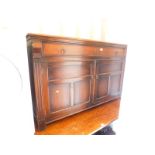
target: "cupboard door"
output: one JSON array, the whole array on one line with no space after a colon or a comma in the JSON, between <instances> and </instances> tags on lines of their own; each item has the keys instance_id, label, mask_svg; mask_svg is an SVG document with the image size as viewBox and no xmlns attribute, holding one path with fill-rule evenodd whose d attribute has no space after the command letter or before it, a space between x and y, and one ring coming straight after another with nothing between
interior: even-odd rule
<instances>
[{"instance_id":1,"label":"cupboard door","mask_svg":"<svg viewBox=\"0 0 155 155\"><path fill-rule=\"evenodd\" d=\"M49 100L50 112L55 112L69 107L70 105L71 107L70 91L71 93L70 83L63 83L55 82L51 82L49 85Z\"/></svg>"},{"instance_id":2,"label":"cupboard door","mask_svg":"<svg viewBox=\"0 0 155 155\"><path fill-rule=\"evenodd\" d=\"M92 94L93 81L92 77L93 71L93 61L66 61L63 61L59 62L52 62L47 63L47 73L43 74L46 75L47 81L47 88L48 92L46 96L47 100L46 105L47 118L47 122L50 122L60 118L62 118L80 111L87 108L91 104Z\"/></svg>"},{"instance_id":3,"label":"cupboard door","mask_svg":"<svg viewBox=\"0 0 155 155\"><path fill-rule=\"evenodd\" d=\"M90 103L91 99L92 90L91 92L92 85L92 81L90 77L88 77L77 81L75 81L73 85L74 89L73 92L74 90L74 105L85 104Z\"/></svg>"},{"instance_id":4,"label":"cupboard door","mask_svg":"<svg viewBox=\"0 0 155 155\"><path fill-rule=\"evenodd\" d=\"M110 83L109 88L109 95L113 96L114 95L119 95L121 91L121 74L115 74L110 76L110 80L109 85Z\"/></svg>"},{"instance_id":5,"label":"cupboard door","mask_svg":"<svg viewBox=\"0 0 155 155\"><path fill-rule=\"evenodd\" d=\"M96 80L96 100L98 100L102 99L108 95L108 91L109 77L107 76L97 75Z\"/></svg>"},{"instance_id":6,"label":"cupboard door","mask_svg":"<svg viewBox=\"0 0 155 155\"><path fill-rule=\"evenodd\" d=\"M96 101L101 101L107 98L108 99L112 98L116 96L119 96L121 92L121 83L122 75L123 65L123 61L119 60L98 60L96 64L96 93L95 97Z\"/></svg>"}]
</instances>

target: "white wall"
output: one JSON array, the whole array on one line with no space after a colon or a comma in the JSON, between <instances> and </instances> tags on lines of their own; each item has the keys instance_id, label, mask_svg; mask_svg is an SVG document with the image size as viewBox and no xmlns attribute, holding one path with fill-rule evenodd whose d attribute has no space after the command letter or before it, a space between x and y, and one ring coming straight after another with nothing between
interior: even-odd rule
<instances>
[{"instance_id":1,"label":"white wall","mask_svg":"<svg viewBox=\"0 0 155 155\"><path fill-rule=\"evenodd\" d=\"M0 92L0 120L1 124L0 131L0 136L3 141L3 150L8 154L10 150L6 147L9 145L16 154L23 152L24 146L28 146L30 148L25 150L25 155L33 147L38 150L38 146L42 145L40 153L44 152L45 145L45 141L36 140L33 135L33 121L29 83L27 59L26 42L25 35L30 32L35 33L41 33L55 35L67 36L114 42L123 43L128 44L128 49L122 99L122 103L120 113L120 118L115 127L117 129L118 136L133 139L132 143L137 144L137 137L141 140L142 134L146 139L150 136L154 136L155 127L154 122L155 115L154 108L155 101L154 96L155 77L154 68L155 64L154 57L155 48L154 46L155 26L153 13L155 13L153 2L147 1L107 1L102 0L84 1L71 1L67 0L63 1L58 0L56 1L32 1L7 0L1 1L0 8ZM55 141L56 145L60 143L57 139L52 137ZM94 143L88 142L90 146L95 144ZM16 146L21 144L21 147L17 149ZM116 148L116 144L113 146Z\"/></svg>"}]
</instances>

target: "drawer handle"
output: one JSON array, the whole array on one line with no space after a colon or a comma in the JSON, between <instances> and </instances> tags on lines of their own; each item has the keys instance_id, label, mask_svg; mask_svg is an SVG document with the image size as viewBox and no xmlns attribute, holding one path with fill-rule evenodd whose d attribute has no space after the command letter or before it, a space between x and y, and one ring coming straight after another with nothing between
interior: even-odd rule
<instances>
[{"instance_id":1,"label":"drawer handle","mask_svg":"<svg viewBox=\"0 0 155 155\"><path fill-rule=\"evenodd\" d=\"M103 50L103 48L101 48L98 50L102 52Z\"/></svg>"},{"instance_id":2,"label":"drawer handle","mask_svg":"<svg viewBox=\"0 0 155 155\"><path fill-rule=\"evenodd\" d=\"M100 48L98 49L94 52L96 56L102 55L104 50L103 48Z\"/></svg>"},{"instance_id":3,"label":"drawer handle","mask_svg":"<svg viewBox=\"0 0 155 155\"><path fill-rule=\"evenodd\" d=\"M60 56L61 55L65 54L65 50L63 49L62 48L59 52Z\"/></svg>"}]
</instances>

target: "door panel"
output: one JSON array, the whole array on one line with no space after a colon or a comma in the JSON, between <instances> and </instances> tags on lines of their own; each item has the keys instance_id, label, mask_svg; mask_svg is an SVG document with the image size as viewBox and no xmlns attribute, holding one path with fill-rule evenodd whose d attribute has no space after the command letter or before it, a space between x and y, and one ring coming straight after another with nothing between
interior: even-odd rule
<instances>
[{"instance_id":1,"label":"door panel","mask_svg":"<svg viewBox=\"0 0 155 155\"><path fill-rule=\"evenodd\" d=\"M88 103L90 102L91 94L91 78L89 77L82 80L78 81L77 80L74 84L74 105Z\"/></svg>"},{"instance_id":2,"label":"door panel","mask_svg":"<svg viewBox=\"0 0 155 155\"><path fill-rule=\"evenodd\" d=\"M49 85L49 100L50 112L56 112L56 111L64 109L70 106L71 105L70 96L70 83L59 83L51 82Z\"/></svg>"},{"instance_id":3,"label":"door panel","mask_svg":"<svg viewBox=\"0 0 155 155\"><path fill-rule=\"evenodd\" d=\"M95 101L99 101L103 99L108 96L109 82L109 76L97 75L96 77L96 81L95 96Z\"/></svg>"},{"instance_id":4,"label":"door panel","mask_svg":"<svg viewBox=\"0 0 155 155\"><path fill-rule=\"evenodd\" d=\"M107 76L98 76L98 79L96 81L96 98L99 99L106 97L108 94L108 89L109 77Z\"/></svg>"},{"instance_id":5,"label":"door panel","mask_svg":"<svg viewBox=\"0 0 155 155\"><path fill-rule=\"evenodd\" d=\"M120 93L121 81L121 74L117 74L115 75L111 75L110 80L110 87L109 91L111 95L116 95Z\"/></svg>"},{"instance_id":6,"label":"door panel","mask_svg":"<svg viewBox=\"0 0 155 155\"><path fill-rule=\"evenodd\" d=\"M96 88L95 92L96 92L95 98L96 96L96 101L102 102L105 98L111 98L120 94L121 84L121 77L123 65L123 61L119 60L97 60L96 67Z\"/></svg>"}]
</instances>

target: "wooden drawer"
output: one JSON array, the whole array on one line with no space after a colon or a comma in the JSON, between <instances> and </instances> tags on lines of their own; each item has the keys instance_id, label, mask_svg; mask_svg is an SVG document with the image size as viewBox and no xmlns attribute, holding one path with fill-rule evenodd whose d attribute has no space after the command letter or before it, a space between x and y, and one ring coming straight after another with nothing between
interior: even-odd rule
<instances>
[{"instance_id":1,"label":"wooden drawer","mask_svg":"<svg viewBox=\"0 0 155 155\"><path fill-rule=\"evenodd\" d=\"M64 55L73 56L99 56L108 57L121 56L125 56L125 54L124 49L120 48L106 47L87 46L81 45L71 45L61 44L51 43L53 44L48 43L44 43L43 46L43 55L46 56L55 56L53 55L60 56Z\"/></svg>"},{"instance_id":2,"label":"wooden drawer","mask_svg":"<svg viewBox=\"0 0 155 155\"><path fill-rule=\"evenodd\" d=\"M85 46L72 45L58 44L51 44L45 43L47 44L43 44L43 53L45 56L52 55L77 55L75 56L80 55L78 56L84 55L88 56L93 55L96 49L95 47Z\"/></svg>"},{"instance_id":3,"label":"wooden drawer","mask_svg":"<svg viewBox=\"0 0 155 155\"><path fill-rule=\"evenodd\" d=\"M96 53L95 54L96 56L100 56L101 58L101 56L106 57L124 57L125 56L125 52L124 49L120 48L112 47L97 47Z\"/></svg>"}]
</instances>

